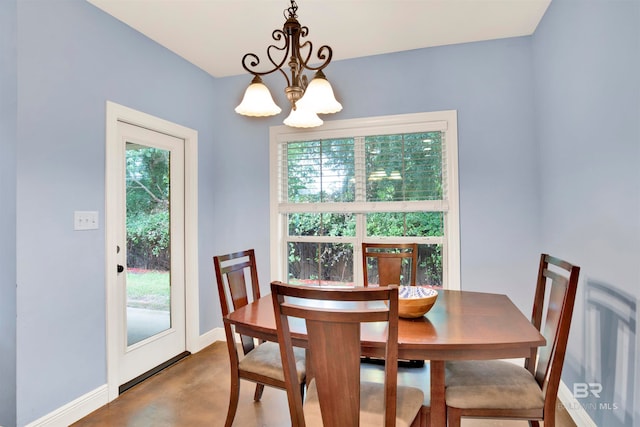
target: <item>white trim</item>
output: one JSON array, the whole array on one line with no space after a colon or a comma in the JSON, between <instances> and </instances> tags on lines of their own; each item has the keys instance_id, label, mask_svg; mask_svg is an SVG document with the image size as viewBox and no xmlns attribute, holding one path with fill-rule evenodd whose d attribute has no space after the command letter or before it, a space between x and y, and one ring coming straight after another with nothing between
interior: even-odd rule
<instances>
[{"instance_id":1,"label":"white trim","mask_svg":"<svg viewBox=\"0 0 640 427\"><path fill-rule=\"evenodd\" d=\"M176 137L185 140L185 234L184 238L185 256L185 322L186 332L185 343L187 351L196 352L199 348L199 295L198 272L198 235L197 230L198 218L197 157L198 133L194 130L112 102L106 101L106 174L116 166L111 164L113 160L109 154L108 150L118 136L118 120ZM108 226L108 219L117 214L117 207L110 200L115 200L119 190L106 178L105 183L106 210L105 219L106 270L105 276L107 315L106 330L107 346L107 371L108 401L114 400L118 395L119 384L117 366L118 355L116 342L119 334L110 321L116 314L117 290L107 285L115 282L117 260L114 248L117 243L117 231Z\"/></svg>"},{"instance_id":2,"label":"white trim","mask_svg":"<svg viewBox=\"0 0 640 427\"><path fill-rule=\"evenodd\" d=\"M438 212L449 209L449 202L446 200L430 200L426 201L410 201L388 202L340 202L318 203L286 203L282 202L277 205L280 213L301 212L316 213L323 212L327 212L331 213L335 212L368 213L373 211L386 212L402 212L413 211Z\"/></svg>"},{"instance_id":3,"label":"white trim","mask_svg":"<svg viewBox=\"0 0 640 427\"><path fill-rule=\"evenodd\" d=\"M305 135L305 138L326 138L360 136L366 133L370 135L378 133L404 133L438 131L449 131L448 124L452 116L455 118L457 114L456 110L448 110L446 111L380 116L366 118L325 121L322 127L312 128L294 128L282 125L271 127L279 137L277 142L290 141L290 135Z\"/></svg>"},{"instance_id":4,"label":"white trim","mask_svg":"<svg viewBox=\"0 0 640 427\"><path fill-rule=\"evenodd\" d=\"M108 403L108 387L106 384L99 387L40 418L26 425L25 427L66 427L79 420Z\"/></svg>"},{"instance_id":5,"label":"white trim","mask_svg":"<svg viewBox=\"0 0 640 427\"><path fill-rule=\"evenodd\" d=\"M559 387L558 394L558 398L564 406L577 427L597 427L596 423L593 421L580 403L573 395L571 391L564 382L561 381Z\"/></svg>"},{"instance_id":6,"label":"white trim","mask_svg":"<svg viewBox=\"0 0 640 427\"><path fill-rule=\"evenodd\" d=\"M446 112L447 122L457 124L447 128L446 138L456 142L452 144L446 141L447 156L447 168L455 173L449 173L447 183L448 208L447 215L447 221L444 223L447 228L445 232L448 238L447 253L445 258L447 264L443 267L446 283L445 288L453 290L461 290L461 272L460 249L461 245L460 236L460 225L459 216L460 212L459 195L459 177L458 154L457 111L452 110Z\"/></svg>"},{"instance_id":7,"label":"white trim","mask_svg":"<svg viewBox=\"0 0 640 427\"><path fill-rule=\"evenodd\" d=\"M279 200L278 194L280 193L279 184L279 177L280 169L278 166L280 145L279 138L284 129L279 127L270 127L270 147L269 151L270 193L270 255L270 280L283 280L285 273L281 259L286 256L286 250L283 244L283 227L285 227L282 216L278 214Z\"/></svg>"},{"instance_id":8,"label":"white trim","mask_svg":"<svg viewBox=\"0 0 640 427\"><path fill-rule=\"evenodd\" d=\"M198 351L199 351L212 344L217 341L226 342L226 336L223 327L219 327L211 330L207 332L199 337L199 347Z\"/></svg>"}]
</instances>

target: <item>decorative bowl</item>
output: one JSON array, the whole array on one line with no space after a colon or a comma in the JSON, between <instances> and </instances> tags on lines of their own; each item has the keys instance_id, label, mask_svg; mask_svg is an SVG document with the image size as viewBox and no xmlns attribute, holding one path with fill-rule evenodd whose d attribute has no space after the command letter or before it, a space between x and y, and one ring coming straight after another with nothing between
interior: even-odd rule
<instances>
[{"instance_id":1,"label":"decorative bowl","mask_svg":"<svg viewBox=\"0 0 640 427\"><path fill-rule=\"evenodd\" d=\"M423 286L399 286L399 317L406 318L418 318L423 316L432 308L436 301L438 295L437 291L429 287Z\"/></svg>"}]
</instances>

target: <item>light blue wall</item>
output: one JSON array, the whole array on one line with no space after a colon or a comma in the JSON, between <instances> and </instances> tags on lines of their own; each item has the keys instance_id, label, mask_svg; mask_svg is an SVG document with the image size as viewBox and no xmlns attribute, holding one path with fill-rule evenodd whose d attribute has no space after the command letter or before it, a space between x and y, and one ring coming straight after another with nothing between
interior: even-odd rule
<instances>
[{"instance_id":1,"label":"light blue wall","mask_svg":"<svg viewBox=\"0 0 640 427\"><path fill-rule=\"evenodd\" d=\"M15 425L16 419L16 272L16 256L15 252L16 236L16 157L17 135L16 111L17 93L16 23L16 0L0 1L0 198L2 206L0 210L0 425L7 426Z\"/></svg>"},{"instance_id":2,"label":"light blue wall","mask_svg":"<svg viewBox=\"0 0 640 427\"><path fill-rule=\"evenodd\" d=\"M585 371L586 359L595 356L585 347L584 334L596 336L596 331L588 328L585 313L584 290L594 281L629 295L637 304L640 299L640 3L636 0L600 0L576 1L554 0L533 37L536 97L536 118L542 199L541 208L543 248L582 266L580 285L563 379L571 390L574 382L599 382L604 380L589 376ZM626 357L635 360L635 378L625 366L622 377L635 384L635 426L640 420L640 376L639 339L635 335L636 353L626 352ZM613 412L584 405L598 425L616 426ZM615 331L604 332L596 346L604 350L603 360L613 356L615 349L608 349L605 339ZM596 403L615 403L622 407L622 396L612 402L603 398L610 391L605 388ZM621 367L625 365L619 361L614 363Z\"/></svg>"},{"instance_id":3,"label":"light blue wall","mask_svg":"<svg viewBox=\"0 0 640 427\"><path fill-rule=\"evenodd\" d=\"M213 208L209 162L215 156L216 102L213 79L202 71L86 2L81 0L51 1L18 1L18 63L17 240L18 315L17 332L17 423L22 426L106 383L104 247L105 102L109 100L197 130L199 135L200 177L199 200L206 209ZM78 232L73 230L74 210L97 210L100 215L100 230ZM203 249L201 264L205 270L210 262L209 253ZM203 224L208 221L208 211L202 211L200 217ZM211 240L213 236L202 233L201 241ZM209 298L204 307L216 303Z\"/></svg>"}]
</instances>

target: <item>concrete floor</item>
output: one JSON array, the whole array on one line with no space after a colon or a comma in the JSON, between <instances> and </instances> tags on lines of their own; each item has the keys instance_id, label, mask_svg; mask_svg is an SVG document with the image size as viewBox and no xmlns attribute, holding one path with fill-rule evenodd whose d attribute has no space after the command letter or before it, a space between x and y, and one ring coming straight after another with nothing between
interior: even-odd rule
<instances>
[{"instance_id":1,"label":"concrete floor","mask_svg":"<svg viewBox=\"0 0 640 427\"><path fill-rule=\"evenodd\" d=\"M111 427L116 426L139 427L173 427L224 426L229 396L229 361L225 342L218 341L205 349L184 359L129 390L113 401L76 423L71 427ZM238 410L233 426L248 427L281 427L290 425L286 392L266 386L261 402L253 402L254 384L242 380ZM405 384L428 385L428 364L423 368L405 368L400 370L399 382ZM502 421L463 419L462 427L523 427L529 424L524 421ZM363 379L380 377L381 365L363 364ZM556 419L556 427L576 427L565 410L559 410Z\"/></svg>"}]
</instances>

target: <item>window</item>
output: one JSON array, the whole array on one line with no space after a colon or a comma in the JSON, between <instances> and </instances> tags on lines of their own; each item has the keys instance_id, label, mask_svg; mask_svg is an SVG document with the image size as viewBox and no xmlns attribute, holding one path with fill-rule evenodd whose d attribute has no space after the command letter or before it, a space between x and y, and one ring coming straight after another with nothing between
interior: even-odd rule
<instances>
[{"instance_id":1,"label":"window","mask_svg":"<svg viewBox=\"0 0 640 427\"><path fill-rule=\"evenodd\" d=\"M459 231L457 161L457 120L455 111L435 112L326 122L321 128L297 129L281 126L271 128L271 233L272 277L292 283L312 283L326 285L363 283L361 242L416 242L419 246L417 283L459 289Z\"/></svg>"}]
</instances>

